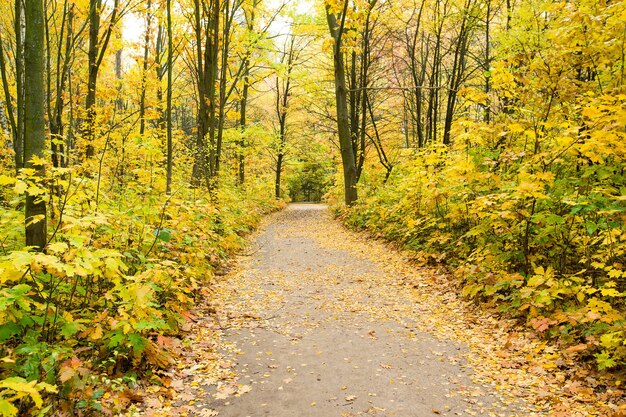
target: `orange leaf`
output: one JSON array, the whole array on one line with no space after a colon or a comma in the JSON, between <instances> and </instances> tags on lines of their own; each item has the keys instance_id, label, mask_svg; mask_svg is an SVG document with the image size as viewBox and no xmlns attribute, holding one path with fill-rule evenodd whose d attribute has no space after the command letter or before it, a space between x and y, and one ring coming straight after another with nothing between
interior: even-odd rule
<instances>
[{"instance_id":1,"label":"orange leaf","mask_svg":"<svg viewBox=\"0 0 626 417\"><path fill-rule=\"evenodd\" d=\"M584 343L583 343L573 346L572 346L564 350L565 353L576 353L584 350L588 348L588 345Z\"/></svg>"}]
</instances>

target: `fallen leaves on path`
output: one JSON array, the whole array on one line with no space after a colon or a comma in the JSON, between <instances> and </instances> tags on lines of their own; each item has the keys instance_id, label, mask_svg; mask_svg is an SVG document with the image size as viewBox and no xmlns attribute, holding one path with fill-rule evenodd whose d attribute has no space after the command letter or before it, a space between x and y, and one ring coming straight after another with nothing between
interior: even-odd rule
<instances>
[{"instance_id":1,"label":"fallen leaves on path","mask_svg":"<svg viewBox=\"0 0 626 417\"><path fill-rule=\"evenodd\" d=\"M320 262L297 277L290 276L279 268L271 270L258 270L253 258L242 259L238 269L230 273L213 287L210 299L195 313L197 317L180 349L181 359L178 366L159 378L162 382L148 389L143 414L150 416L216 416L218 412L207 405L244 394L254 388L240 383L232 366L236 361L238 347L225 342L222 336L225 329L270 329L278 334L287 336L292 344L298 344L306 334L323 325L339 323L348 328L355 316L366 317L373 323L393 322L402 325L402 336L411 339L419 332L427 333L442 341L452 341L458 344L458 355L436 351L426 352L420 361L441 361L468 366L474 385L451 391L450 396L462 395L468 407L464 412L469 415L485 412L486 406L480 401L486 392L498 394L499 403L489 407L489 416L514 415L567 417L590 416L619 416L626 408L622 403L623 391L611 381L602 380L589 369L577 363L570 351L563 351L491 312L482 312L458 296L452 280L440 271L416 267L401 253L380 242L367 239L362 235L347 231L325 213L309 221L296 223L280 230L283 238L313 240L318 245L347 258L358 257L361 265ZM287 317L280 315L289 297L300 293L311 305L299 316ZM272 364L267 366L269 373L282 366L295 377L295 367L306 368L306 364ZM343 398L348 404L356 401L358 397L345 391L350 387L342 386ZM374 329L364 331L364 337L375 343L379 336ZM394 365L377 361L380 372L388 372ZM332 288L332 298L318 288ZM292 382L292 377L281 380L285 387ZM272 351L262 351L258 354L271 357ZM285 262L302 263L302 259L290 259ZM372 407L373 414L385 409ZM433 415L446 410L433 409ZM310 402L309 407L316 407L318 402ZM282 392L283 384L275 390Z\"/></svg>"},{"instance_id":2,"label":"fallen leaves on path","mask_svg":"<svg viewBox=\"0 0 626 417\"><path fill-rule=\"evenodd\" d=\"M317 222L306 223L307 228L299 231L304 236L311 237L324 247L339 251L345 251L377 265L385 274L362 277L364 285L348 287L340 297L349 301L350 310L368 311L375 320L393 320L420 331L430 333L443 340L454 340L469 346L464 355L474 374L472 380L479 385L497 390L504 404L516 404L523 409L524 415L548 415L558 417L595 416L613 416L626 415L625 393L620 387L619 381L603 380L589 367L576 361L569 353L543 341L534 334L519 328L514 321L501 318L494 312L478 311L473 305L461 299L450 277L439 271L416 266L401 252L380 241L373 241L362 234L348 231L336 222L320 217ZM372 298L389 308L370 308ZM339 305L332 307L340 310Z\"/></svg>"}]
</instances>

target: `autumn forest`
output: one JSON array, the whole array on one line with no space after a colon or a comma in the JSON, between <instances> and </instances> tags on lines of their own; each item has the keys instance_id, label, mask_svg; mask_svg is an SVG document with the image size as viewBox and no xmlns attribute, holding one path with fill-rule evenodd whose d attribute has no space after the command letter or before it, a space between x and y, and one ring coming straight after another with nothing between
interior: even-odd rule
<instances>
[{"instance_id":1,"label":"autumn forest","mask_svg":"<svg viewBox=\"0 0 626 417\"><path fill-rule=\"evenodd\" d=\"M284 416L423 415L626 416L626 122L626 1L612 0L0 0L0 416L84 416L101 415L244 416L246 402L270 403L298 387L295 371L280 381L269 400L253 376L240 367L248 338L269 327L306 346L306 334L323 330L328 319L365 332L358 343L377 343L390 336L366 323L393 321L431 347L436 340L463 342L483 360L458 359L475 385L485 362L492 364L480 394L459 394L471 406L426 402L428 414L378 404L387 394L337 381L341 410L323 408L323 400L303 400ZM285 363L280 349L259 339L250 350L276 351L268 368L277 373ZM312 313L297 301L302 295L318 302ZM410 366L382 363L378 373ZM316 335L319 345L339 335Z\"/></svg>"}]
</instances>

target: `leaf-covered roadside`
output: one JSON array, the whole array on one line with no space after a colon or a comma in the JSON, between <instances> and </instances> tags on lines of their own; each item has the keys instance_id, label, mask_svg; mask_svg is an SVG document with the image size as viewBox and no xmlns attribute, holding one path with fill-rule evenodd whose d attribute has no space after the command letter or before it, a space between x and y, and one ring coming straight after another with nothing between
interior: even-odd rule
<instances>
[{"instance_id":1,"label":"leaf-covered roadside","mask_svg":"<svg viewBox=\"0 0 626 417\"><path fill-rule=\"evenodd\" d=\"M11 209L21 203L12 195L30 182L25 173L17 179L4 177L2 217L3 253L0 262L0 415L106 415L125 409L136 397L132 391L140 378L161 384L162 371L172 364L180 331L187 326L189 310L198 300L211 297L216 269L244 244L244 235L255 227L262 215L278 208L277 203L258 192L244 192L234 187L222 187L212 201L194 196L194 188L183 187L167 197L148 186L137 184L95 197L96 180L88 177L73 179L73 169L57 169L48 181L55 188L40 190L55 208L52 236L44 254L21 248L23 214ZM96 197L99 205L93 210Z\"/></svg>"}]
</instances>

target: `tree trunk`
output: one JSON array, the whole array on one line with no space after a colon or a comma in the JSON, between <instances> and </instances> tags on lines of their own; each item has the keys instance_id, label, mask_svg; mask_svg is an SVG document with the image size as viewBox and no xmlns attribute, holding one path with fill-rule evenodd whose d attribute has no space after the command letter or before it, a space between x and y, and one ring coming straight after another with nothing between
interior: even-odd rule
<instances>
[{"instance_id":1,"label":"tree trunk","mask_svg":"<svg viewBox=\"0 0 626 417\"><path fill-rule=\"evenodd\" d=\"M275 174L275 197L278 199L282 198L281 197L281 179L282 167L284 155L279 150L279 153L277 157L276 169Z\"/></svg>"},{"instance_id":2,"label":"tree trunk","mask_svg":"<svg viewBox=\"0 0 626 417\"><path fill-rule=\"evenodd\" d=\"M172 135L172 91L173 59L173 46L172 25L171 4L171 0L167 0L167 21L168 43L167 70L167 115L166 119L167 127L167 156L166 179L166 194L170 195L171 192L173 156Z\"/></svg>"},{"instance_id":3,"label":"tree trunk","mask_svg":"<svg viewBox=\"0 0 626 417\"><path fill-rule=\"evenodd\" d=\"M155 44L155 73L157 81L156 97L158 118L156 122L157 134L161 147L164 151L164 162L167 166L167 106L163 98L163 78L166 74L167 70L167 57L166 53L167 31L166 27L167 23L167 16L166 18L165 25L161 19L158 23Z\"/></svg>"},{"instance_id":4,"label":"tree trunk","mask_svg":"<svg viewBox=\"0 0 626 417\"><path fill-rule=\"evenodd\" d=\"M14 146L16 171L24 167L25 162L24 149L24 121L25 123L24 102L24 51L23 27L24 19L24 5L22 0L15 0L15 25L16 47L15 51L16 69L16 94L17 98L16 102L17 108L17 134Z\"/></svg>"},{"instance_id":5,"label":"tree trunk","mask_svg":"<svg viewBox=\"0 0 626 417\"><path fill-rule=\"evenodd\" d=\"M123 85L122 78L122 69L123 53L123 49L121 48L115 52L115 72L116 84L117 96L115 100L115 104L118 111L124 111L124 100L122 97L122 89Z\"/></svg>"},{"instance_id":6,"label":"tree trunk","mask_svg":"<svg viewBox=\"0 0 626 417\"><path fill-rule=\"evenodd\" d=\"M212 0L209 14L209 18L207 40L205 64L207 94L206 99L208 102L208 119L209 149L208 155L203 162L205 166L207 186L209 191L213 191L216 185L216 165L217 155L216 134L218 122L217 117L217 113L219 106L215 104L218 101L216 85L218 81L218 60L220 45L220 4L219 0Z\"/></svg>"},{"instance_id":7,"label":"tree trunk","mask_svg":"<svg viewBox=\"0 0 626 417\"><path fill-rule=\"evenodd\" d=\"M41 163L45 149L45 115L44 54L44 28L43 5L42 0L26 0L25 15L26 29L24 47L24 63L26 69L24 83L24 100L25 108L24 131L25 135L24 150L25 166L35 169L38 177L42 178L45 174L44 167ZM35 196L27 193L25 208L25 227L26 245L34 247L38 250L43 250L46 244L47 235L46 208L46 202L39 196ZM38 157L40 161L33 161L32 157Z\"/></svg>"},{"instance_id":8,"label":"tree trunk","mask_svg":"<svg viewBox=\"0 0 626 417\"><path fill-rule=\"evenodd\" d=\"M230 36L232 20L231 13L231 5L229 0L226 0L223 7L225 16L223 20L222 29L222 36L221 61L219 69L219 101L217 123L217 128L213 159L214 169L211 173L213 186L215 186L219 175L222 148L224 124L225 120L225 110L227 103L227 88L228 60L230 45ZM233 9L236 7L233 4Z\"/></svg>"},{"instance_id":9,"label":"tree trunk","mask_svg":"<svg viewBox=\"0 0 626 417\"><path fill-rule=\"evenodd\" d=\"M197 121L197 131L195 145L194 165L192 171L192 182L197 184L203 179L209 191L213 189L213 176L215 161L216 96L217 68L217 60L220 35L219 30L219 21L220 13L218 0L212 0L208 3L194 0L194 27L196 46L195 68L196 72L196 89L198 102Z\"/></svg>"},{"instance_id":10,"label":"tree trunk","mask_svg":"<svg viewBox=\"0 0 626 417\"><path fill-rule=\"evenodd\" d=\"M146 92L147 86L147 78L148 62L150 46L150 29L152 16L151 9L151 0L148 0L147 6L146 27L144 38L144 51L142 67L141 93L140 96L140 135L144 135L145 131Z\"/></svg>"},{"instance_id":11,"label":"tree trunk","mask_svg":"<svg viewBox=\"0 0 626 417\"><path fill-rule=\"evenodd\" d=\"M446 105L446 110L444 118L443 145L449 145L451 142L451 133L453 118L457 100L457 93L463 82L466 65L466 57L468 46L468 40L471 34L472 27L466 14L463 14L460 28L454 51L454 56L450 79L448 87L448 93ZM465 5L465 10L470 10L472 0L468 0Z\"/></svg>"},{"instance_id":12,"label":"tree trunk","mask_svg":"<svg viewBox=\"0 0 626 417\"><path fill-rule=\"evenodd\" d=\"M249 60L247 57L244 66L242 94L240 101L240 118L239 122L242 136L238 144L238 181L240 185L245 185L245 157L246 137L247 119L246 121L247 113L246 114L247 107L247 103L249 88Z\"/></svg>"},{"instance_id":13,"label":"tree trunk","mask_svg":"<svg viewBox=\"0 0 626 417\"><path fill-rule=\"evenodd\" d=\"M491 120L491 109L489 95L491 91L491 50L490 46L491 38L490 30L491 20L491 0L487 0L487 5L485 27L485 61L484 65L485 75L485 88L484 90L487 97L486 100L484 118L485 123L489 124Z\"/></svg>"},{"instance_id":14,"label":"tree trunk","mask_svg":"<svg viewBox=\"0 0 626 417\"><path fill-rule=\"evenodd\" d=\"M96 101L96 93L98 70L97 62L100 21L100 10L102 6L102 0L90 0L89 23L88 69L87 93L85 105L86 115L85 126L83 132L83 138L86 143L86 158L94 157L94 149L93 145L96 113L95 105Z\"/></svg>"},{"instance_id":15,"label":"tree trunk","mask_svg":"<svg viewBox=\"0 0 626 417\"><path fill-rule=\"evenodd\" d=\"M351 205L355 203L357 199L357 180L355 155L353 151L350 127L350 120L348 108L347 97L348 92L346 86L344 55L341 49L341 40L344 28L345 17L348 0L345 0L344 10L342 14L342 22L339 26L336 17L327 8L326 12L327 20L330 32L335 42L333 50L335 92L338 132L342 162L344 181L344 195L346 205Z\"/></svg>"},{"instance_id":16,"label":"tree trunk","mask_svg":"<svg viewBox=\"0 0 626 417\"><path fill-rule=\"evenodd\" d=\"M278 137L278 148L276 164L275 191L275 196L277 199L281 198L281 177L286 148L287 135L286 124L288 115L290 99L292 87L292 72L294 64L295 54L295 35L291 35L289 40L285 42L286 47L280 59L280 64L286 64L286 72L282 81L278 72L276 76L276 100L275 102L276 112L279 124Z\"/></svg>"},{"instance_id":17,"label":"tree trunk","mask_svg":"<svg viewBox=\"0 0 626 417\"><path fill-rule=\"evenodd\" d=\"M414 89L413 92L414 98L415 112L412 116L414 123L414 129L417 135L417 144L418 148L422 148L425 144L423 120L423 107L422 88L424 83L426 67L425 62L427 59L427 52L422 49L421 56L421 62L418 62L417 51L417 45L421 27L421 22L425 1L423 0L420 7L416 20L413 36L409 36L408 30L405 35L407 49L409 60L409 67ZM424 44L422 35L422 45ZM408 132L408 124L407 126L407 134Z\"/></svg>"}]
</instances>

